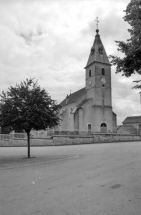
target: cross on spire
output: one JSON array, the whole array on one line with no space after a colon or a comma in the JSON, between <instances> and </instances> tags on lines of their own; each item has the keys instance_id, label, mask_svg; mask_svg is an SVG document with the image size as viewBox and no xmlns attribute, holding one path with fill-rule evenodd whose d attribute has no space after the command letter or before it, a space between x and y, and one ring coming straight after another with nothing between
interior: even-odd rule
<instances>
[{"instance_id":1,"label":"cross on spire","mask_svg":"<svg viewBox=\"0 0 141 215\"><path fill-rule=\"evenodd\" d=\"M96 21L97 29L98 31L98 22L99 24L98 16L95 21Z\"/></svg>"}]
</instances>

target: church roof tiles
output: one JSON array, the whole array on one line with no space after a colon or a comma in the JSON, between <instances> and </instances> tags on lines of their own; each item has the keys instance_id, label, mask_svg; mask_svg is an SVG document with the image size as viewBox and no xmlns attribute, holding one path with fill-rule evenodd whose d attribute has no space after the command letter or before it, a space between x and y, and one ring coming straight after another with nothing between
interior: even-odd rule
<instances>
[{"instance_id":1,"label":"church roof tiles","mask_svg":"<svg viewBox=\"0 0 141 215\"><path fill-rule=\"evenodd\" d=\"M93 99L86 99L82 101L82 102L78 107L78 108L82 108L84 106L90 101Z\"/></svg>"},{"instance_id":2,"label":"church roof tiles","mask_svg":"<svg viewBox=\"0 0 141 215\"><path fill-rule=\"evenodd\" d=\"M86 90L86 88L83 88L71 94L67 97L68 100L67 105L75 102L83 95L85 94ZM60 104L61 106L65 106L66 104L66 97Z\"/></svg>"}]
</instances>

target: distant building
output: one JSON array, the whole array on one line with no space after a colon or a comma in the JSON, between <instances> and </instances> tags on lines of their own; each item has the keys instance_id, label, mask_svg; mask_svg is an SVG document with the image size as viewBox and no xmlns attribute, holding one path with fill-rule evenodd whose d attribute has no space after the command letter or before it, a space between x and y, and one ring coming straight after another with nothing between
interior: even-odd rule
<instances>
[{"instance_id":1,"label":"distant building","mask_svg":"<svg viewBox=\"0 0 141 215\"><path fill-rule=\"evenodd\" d=\"M119 126L117 129L117 133L122 134L140 134L141 136L141 116L130 116L128 117L123 121L123 125Z\"/></svg>"},{"instance_id":2,"label":"distant building","mask_svg":"<svg viewBox=\"0 0 141 215\"><path fill-rule=\"evenodd\" d=\"M99 35L99 30L96 30L96 34L94 42L91 49L87 64L85 68L86 72L85 87L67 96L60 104L62 107L60 111L60 118L61 118L59 130L62 131L70 131L89 132L87 133L96 132L100 132L104 133L109 132L116 132L117 125L116 120L116 114L112 111L111 80L111 65L109 62L106 52Z\"/></svg>"}]
</instances>

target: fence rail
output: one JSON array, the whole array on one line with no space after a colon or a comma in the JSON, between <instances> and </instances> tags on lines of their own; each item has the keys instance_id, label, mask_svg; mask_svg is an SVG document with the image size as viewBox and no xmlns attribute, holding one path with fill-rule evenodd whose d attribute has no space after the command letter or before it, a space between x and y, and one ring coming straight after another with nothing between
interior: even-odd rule
<instances>
[{"instance_id":1,"label":"fence rail","mask_svg":"<svg viewBox=\"0 0 141 215\"><path fill-rule=\"evenodd\" d=\"M0 140L9 140L11 138L9 134L0 134Z\"/></svg>"},{"instance_id":2,"label":"fence rail","mask_svg":"<svg viewBox=\"0 0 141 215\"><path fill-rule=\"evenodd\" d=\"M84 136L88 136L96 134L100 134L101 133L96 133L85 131L48 131L46 135L42 134L38 135L35 135L31 134L31 138L47 138L51 137L55 135L59 136L64 135L72 136L79 135ZM25 133L12 133L10 134L0 134L0 140L4 140L17 139L25 139L27 138L27 134ZM107 134L113 134L111 133L104 133Z\"/></svg>"},{"instance_id":3,"label":"fence rail","mask_svg":"<svg viewBox=\"0 0 141 215\"><path fill-rule=\"evenodd\" d=\"M12 134L0 134L0 140L4 140L17 139L23 139L27 137L28 136L24 133L14 133Z\"/></svg>"},{"instance_id":4,"label":"fence rail","mask_svg":"<svg viewBox=\"0 0 141 215\"><path fill-rule=\"evenodd\" d=\"M53 135L93 135L94 133L95 132L85 131L54 131ZM100 132L99 131L99 133L100 133Z\"/></svg>"}]
</instances>

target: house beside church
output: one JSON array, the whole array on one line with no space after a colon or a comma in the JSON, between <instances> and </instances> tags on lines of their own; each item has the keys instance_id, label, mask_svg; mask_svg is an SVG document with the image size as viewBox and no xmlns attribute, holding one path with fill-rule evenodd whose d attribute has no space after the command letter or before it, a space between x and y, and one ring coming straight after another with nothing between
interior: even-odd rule
<instances>
[{"instance_id":1,"label":"house beside church","mask_svg":"<svg viewBox=\"0 0 141 215\"><path fill-rule=\"evenodd\" d=\"M119 134L140 134L141 136L141 116L129 116L123 121L123 125L119 126L118 125L117 132Z\"/></svg>"},{"instance_id":2,"label":"house beside church","mask_svg":"<svg viewBox=\"0 0 141 215\"><path fill-rule=\"evenodd\" d=\"M111 76L111 65L107 56L105 49L103 45L99 34L99 30L97 28L96 34L88 59L85 69L86 76L85 77L85 87L69 95L60 103L61 107L60 114L60 126L58 127L59 131L67 131L74 132L74 131L91 133L100 132L104 133L111 132L116 132L117 124L116 119L116 115L112 109L112 99Z\"/></svg>"}]
</instances>

